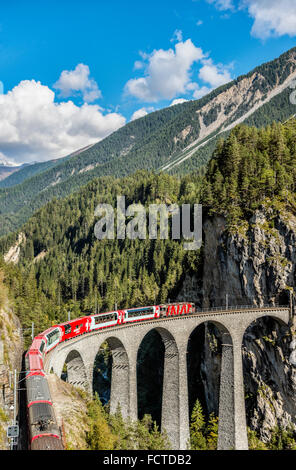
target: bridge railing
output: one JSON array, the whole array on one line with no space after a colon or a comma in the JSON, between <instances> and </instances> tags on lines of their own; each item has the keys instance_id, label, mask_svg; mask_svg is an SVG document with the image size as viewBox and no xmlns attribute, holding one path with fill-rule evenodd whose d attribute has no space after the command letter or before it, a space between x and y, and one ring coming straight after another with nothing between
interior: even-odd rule
<instances>
[{"instance_id":1,"label":"bridge railing","mask_svg":"<svg viewBox=\"0 0 296 470\"><path fill-rule=\"evenodd\" d=\"M289 305L284 305L276 304L272 305L268 304L258 306L254 305L241 305L223 306L207 308L196 308L195 311L197 313L203 313L220 311L239 310L244 309L242 310L260 309L264 309L285 308L289 308Z\"/></svg>"}]
</instances>

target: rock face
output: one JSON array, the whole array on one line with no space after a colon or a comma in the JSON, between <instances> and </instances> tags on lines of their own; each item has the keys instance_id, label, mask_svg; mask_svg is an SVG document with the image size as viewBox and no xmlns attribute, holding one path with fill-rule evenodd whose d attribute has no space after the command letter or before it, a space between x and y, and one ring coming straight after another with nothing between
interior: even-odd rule
<instances>
[{"instance_id":1,"label":"rock face","mask_svg":"<svg viewBox=\"0 0 296 470\"><path fill-rule=\"evenodd\" d=\"M4 261L7 263L12 263L17 264L19 260L21 244L26 242L26 238L24 233L20 232L18 236L18 240L15 244L15 245L10 248L8 252L4 255Z\"/></svg>"},{"instance_id":2,"label":"rock face","mask_svg":"<svg viewBox=\"0 0 296 470\"><path fill-rule=\"evenodd\" d=\"M280 215L273 209L264 207L255 213L248 223L239 227L237 233L232 234L226 231L226 221L221 217L208 218L204 224L204 261L202 291L203 297L203 307L225 306L227 293L229 305L259 305L279 303L283 305L289 304L290 294L294 294L296 261L296 219L291 215ZM296 430L296 342L293 338L294 330L293 325L290 330L271 319L258 321L249 327L244 336L243 353L246 404L248 425L259 432L261 439L266 441L270 438L271 430L277 426L286 428L292 425ZM202 374L208 411L217 413L217 391L219 387L219 377L217 373L217 357L208 345L216 333L210 325L206 328Z\"/></svg>"},{"instance_id":3,"label":"rock face","mask_svg":"<svg viewBox=\"0 0 296 470\"><path fill-rule=\"evenodd\" d=\"M20 370L23 350L23 340L20 331L20 323L18 319L13 313L7 302L0 310L0 387L1 391L0 400L0 450L9 449L9 443L6 437L6 428L13 417L13 403L14 399L13 394L13 380L12 371L15 369Z\"/></svg>"},{"instance_id":4,"label":"rock face","mask_svg":"<svg viewBox=\"0 0 296 470\"><path fill-rule=\"evenodd\" d=\"M48 374L47 378L56 416L57 422L61 430L63 440L63 444L66 450L86 450L88 447L86 440L86 434L89 430L89 426L87 416L87 401L89 397L87 395L84 391L80 390L58 378L55 374Z\"/></svg>"}]
</instances>

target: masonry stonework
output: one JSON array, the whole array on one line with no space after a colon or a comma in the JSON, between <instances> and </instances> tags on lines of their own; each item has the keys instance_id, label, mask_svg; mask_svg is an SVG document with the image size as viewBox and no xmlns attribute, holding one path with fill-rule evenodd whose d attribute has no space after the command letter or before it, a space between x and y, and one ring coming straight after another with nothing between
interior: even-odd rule
<instances>
[{"instance_id":1,"label":"masonry stonework","mask_svg":"<svg viewBox=\"0 0 296 470\"><path fill-rule=\"evenodd\" d=\"M204 322L213 322L219 329L222 336L222 364L220 384L219 411L218 449L248 449L244 393L242 354L242 342L244 333L251 323L261 317L270 316L288 327L291 316L289 308L275 308L262 309L256 307L247 310L243 309L198 313L194 315L170 317L149 321L123 325L86 334L59 345L45 357L45 372L49 373L51 369L60 377L66 361L69 375L68 379L75 385L84 386L92 393L93 370L95 359L102 343L107 341L111 350L113 359L111 386L110 411L114 414L119 404L124 417L129 417L134 420L138 418L137 395L137 357L140 346L146 335L155 328L160 334L165 347L161 428L166 431L174 449L186 450L189 440L189 425L187 363L186 358L189 338L195 329Z\"/></svg>"}]
</instances>

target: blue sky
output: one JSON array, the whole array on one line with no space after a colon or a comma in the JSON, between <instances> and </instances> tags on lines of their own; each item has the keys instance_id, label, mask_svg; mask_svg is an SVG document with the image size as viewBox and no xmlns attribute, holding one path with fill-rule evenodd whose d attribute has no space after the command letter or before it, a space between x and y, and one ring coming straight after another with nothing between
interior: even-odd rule
<instances>
[{"instance_id":1,"label":"blue sky","mask_svg":"<svg viewBox=\"0 0 296 470\"><path fill-rule=\"evenodd\" d=\"M180 99L197 99L221 84L249 71L261 63L271 60L295 46L296 26L296 0L216 0L124 1L115 0L103 1L86 0L12 1L1 4L0 29L0 78L5 88L0 100L0 158L16 162L43 160L62 157L71 151L101 139L127 122L148 112L168 106Z\"/></svg>"}]
</instances>

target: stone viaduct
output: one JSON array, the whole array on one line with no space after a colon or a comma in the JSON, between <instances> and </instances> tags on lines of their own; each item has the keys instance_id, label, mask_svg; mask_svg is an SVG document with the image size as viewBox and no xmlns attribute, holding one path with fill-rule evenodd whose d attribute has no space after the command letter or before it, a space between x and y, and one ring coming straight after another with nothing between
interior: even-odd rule
<instances>
[{"instance_id":1,"label":"stone viaduct","mask_svg":"<svg viewBox=\"0 0 296 470\"><path fill-rule=\"evenodd\" d=\"M137 396L137 357L139 348L145 336L154 329L160 334L165 348L161 428L166 431L174 449L186 450L189 437L189 423L187 369L187 350L189 337L198 326L205 322L211 322L217 326L222 336L222 355L219 400L218 450L233 449L248 449L242 357L242 343L244 334L249 325L257 319L269 316L288 327L293 312L289 307L249 308L238 308L225 311L208 311L185 316L179 316L133 323L89 333L60 344L45 357L45 373L52 371L61 377L64 364L67 364L68 381L74 385L86 388L92 392L93 371L95 358L103 342L107 341L112 352L112 367L110 411L115 412L119 403L123 416L138 419Z\"/></svg>"}]
</instances>

